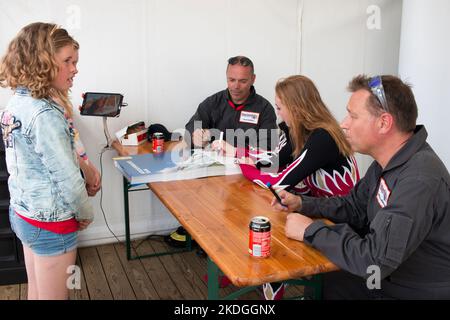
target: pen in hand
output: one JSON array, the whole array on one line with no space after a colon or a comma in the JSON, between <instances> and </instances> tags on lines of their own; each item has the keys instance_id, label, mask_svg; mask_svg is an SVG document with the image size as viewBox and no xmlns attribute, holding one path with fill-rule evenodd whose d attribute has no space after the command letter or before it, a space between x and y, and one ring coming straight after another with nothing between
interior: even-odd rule
<instances>
[{"instance_id":1,"label":"pen in hand","mask_svg":"<svg viewBox=\"0 0 450 320\"><path fill-rule=\"evenodd\" d=\"M266 185L268 188L272 193L280 204L281 205L284 207L288 207L287 206L283 204L281 199L274 189L272 187L270 182L269 182L267 183L266 184Z\"/></svg>"},{"instance_id":2,"label":"pen in hand","mask_svg":"<svg viewBox=\"0 0 450 320\"><path fill-rule=\"evenodd\" d=\"M219 143L217 151L219 155L222 148L223 135L223 131L220 132Z\"/></svg>"}]
</instances>

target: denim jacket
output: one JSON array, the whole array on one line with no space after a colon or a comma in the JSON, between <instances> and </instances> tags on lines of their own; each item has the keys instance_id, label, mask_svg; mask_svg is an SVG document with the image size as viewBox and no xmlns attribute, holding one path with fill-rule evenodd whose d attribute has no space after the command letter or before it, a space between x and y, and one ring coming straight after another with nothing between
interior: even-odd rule
<instances>
[{"instance_id":1,"label":"denim jacket","mask_svg":"<svg viewBox=\"0 0 450 320\"><path fill-rule=\"evenodd\" d=\"M84 219L93 219L93 209L87 194L84 181L81 176L77 157L76 157L73 134L65 117L63 109L54 102L43 99L36 99L32 97L29 90L25 88L18 88L5 109L0 114L0 119L5 147L7 168L10 175L8 182L10 194L10 207L23 216L39 221L46 222L64 221L75 217L77 220Z\"/></svg>"}]
</instances>

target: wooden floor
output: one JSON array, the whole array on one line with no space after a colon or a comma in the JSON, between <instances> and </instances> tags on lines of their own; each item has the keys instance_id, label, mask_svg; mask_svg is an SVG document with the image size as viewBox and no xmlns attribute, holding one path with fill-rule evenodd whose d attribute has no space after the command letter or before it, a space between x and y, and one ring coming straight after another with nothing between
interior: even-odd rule
<instances>
[{"instance_id":1,"label":"wooden floor","mask_svg":"<svg viewBox=\"0 0 450 320\"><path fill-rule=\"evenodd\" d=\"M203 278L206 273L206 258L194 250L194 251L130 261L126 260L125 246L121 244L112 244L103 246L80 248L78 252L77 265L81 267L82 273L80 290L71 290L70 298L74 300L136 300L155 299L182 300L207 299L207 287ZM14 285L0 286L0 300L25 300L27 296L27 284L18 284ZM133 246L139 254L159 252L168 248L161 239L153 239L133 242ZM288 286L285 298L301 295L304 287L298 286ZM262 298L258 292L254 291L241 296L240 299L248 299L255 300ZM232 285L220 290L222 296L227 295L237 289Z\"/></svg>"}]
</instances>

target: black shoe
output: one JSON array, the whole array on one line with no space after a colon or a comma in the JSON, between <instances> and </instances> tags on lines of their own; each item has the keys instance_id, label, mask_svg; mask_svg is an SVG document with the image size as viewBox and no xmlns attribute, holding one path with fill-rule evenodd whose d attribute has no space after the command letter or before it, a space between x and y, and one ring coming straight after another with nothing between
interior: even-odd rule
<instances>
[{"instance_id":1,"label":"black shoe","mask_svg":"<svg viewBox=\"0 0 450 320\"><path fill-rule=\"evenodd\" d=\"M187 247L187 234L186 230L182 227L178 227L176 231L173 232L169 235L164 237L165 242L169 245L173 247L179 248L183 248Z\"/></svg>"}]
</instances>

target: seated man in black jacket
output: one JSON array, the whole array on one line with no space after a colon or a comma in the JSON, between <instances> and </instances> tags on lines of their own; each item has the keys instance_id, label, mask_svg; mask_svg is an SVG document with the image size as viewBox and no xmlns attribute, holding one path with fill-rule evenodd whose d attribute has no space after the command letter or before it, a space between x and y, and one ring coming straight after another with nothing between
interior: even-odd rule
<instances>
[{"instance_id":1,"label":"seated man in black jacket","mask_svg":"<svg viewBox=\"0 0 450 320\"><path fill-rule=\"evenodd\" d=\"M252 146L271 150L271 134L278 138L275 112L273 106L264 98L257 94L253 85L256 78L252 61L248 58L243 56L229 58L226 72L227 82L227 88L207 98L199 105L197 110L186 125L186 133L191 135L185 138L196 147L202 147L214 139L219 139L220 132L223 132L223 139L231 145L245 147Z\"/></svg>"},{"instance_id":2,"label":"seated man in black jacket","mask_svg":"<svg viewBox=\"0 0 450 320\"><path fill-rule=\"evenodd\" d=\"M417 108L414 96L409 86L393 75L370 78L359 76L350 81L349 89L352 93L347 107L348 115L341 125L354 151L370 155L375 159L364 177L347 196L326 198L299 197L284 191L279 193L285 208L274 200L271 205L279 210L302 212L288 214L285 229L288 237L307 243L320 251L343 270L324 275L324 299L450 299L450 177L446 167L426 141L427 133L424 126L416 125ZM336 224L327 226L322 220L311 220L312 216L328 218Z\"/></svg>"}]
</instances>

